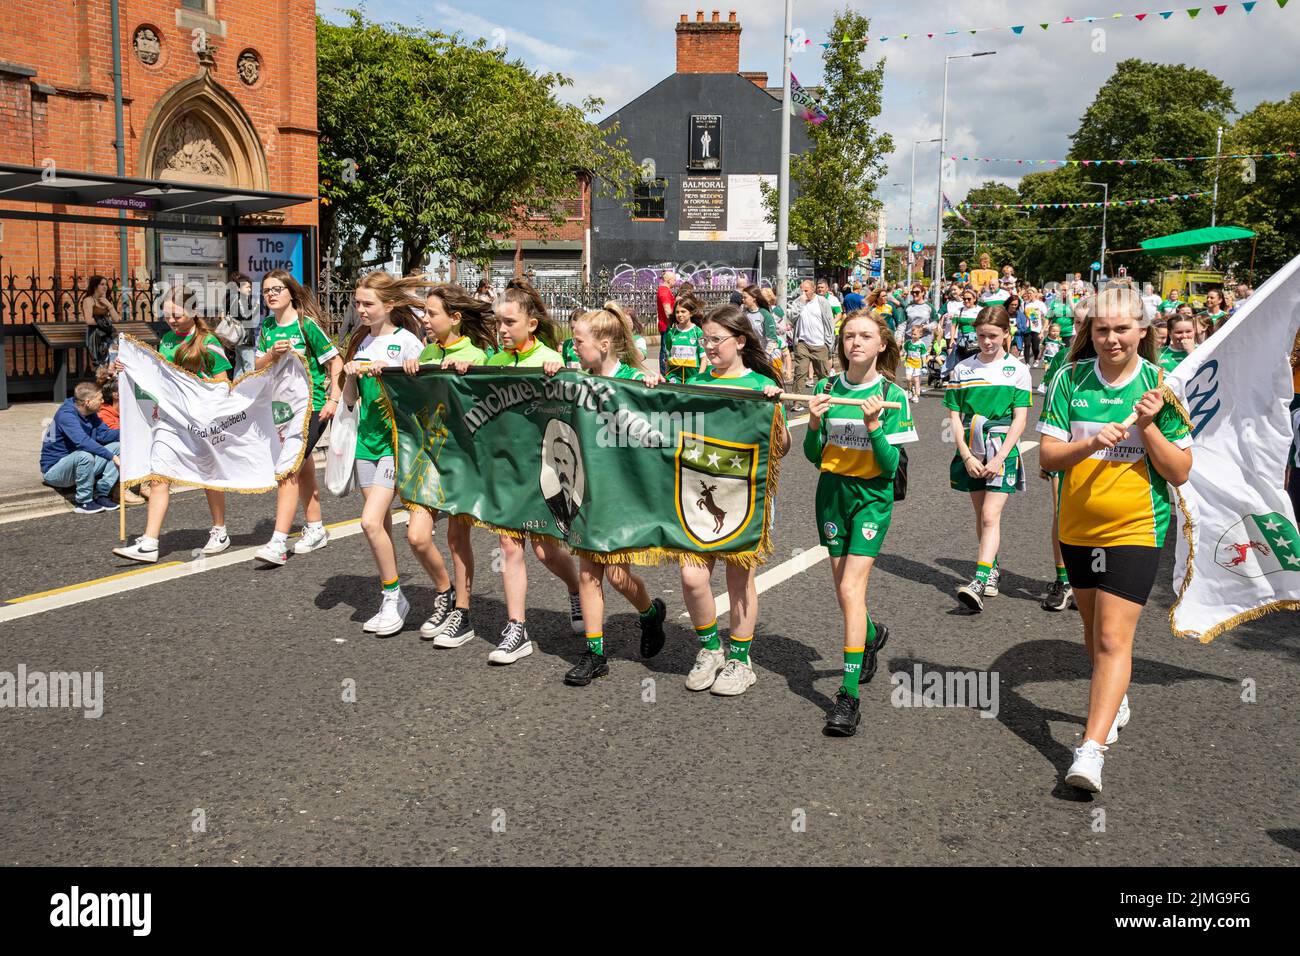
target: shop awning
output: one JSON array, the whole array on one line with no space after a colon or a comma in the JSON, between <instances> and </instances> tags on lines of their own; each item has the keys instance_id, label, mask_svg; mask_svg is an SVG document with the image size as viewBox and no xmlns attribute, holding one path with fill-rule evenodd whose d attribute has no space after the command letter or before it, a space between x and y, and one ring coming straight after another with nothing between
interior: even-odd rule
<instances>
[{"instance_id":1,"label":"shop awning","mask_svg":"<svg viewBox=\"0 0 1300 956\"><path fill-rule=\"evenodd\" d=\"M1155 255L1177 255L1204 250L1215 244L1253 237L1255 233L1251 230L1234 226L1218 226L1201 228L1143 240L1140 245L1142 252Z\"/></svg>"},{"instance_id":2,"label":"shop awning","mask_svg":"<svg viewBox=\"0 0 1300 956\"><path fill-rule=\"evenodd\" d=\"M233 218L313 201L315 196L269 192L165 180L143 179L67 171L54 167L47 168L0 164L0 201L86 206L154 213L161 212Z\"/></svg>"}]
</instances>

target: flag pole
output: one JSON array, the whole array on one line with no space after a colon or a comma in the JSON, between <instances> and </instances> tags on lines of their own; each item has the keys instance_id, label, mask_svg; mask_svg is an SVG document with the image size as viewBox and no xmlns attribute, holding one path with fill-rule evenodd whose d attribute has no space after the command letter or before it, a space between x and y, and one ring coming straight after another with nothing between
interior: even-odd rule
<instances>
[{"instance_id":1,"label":"flag pole","mask_svg":"<svg viewBox=\"0 0 1300 956\"><path fill-rule=\"evenodd\" d=\"M836 405L866 406L866 400L832 397L829 398L829 404ZM779 397L784 400L807 403L816 396L782 392ZM882 408L893 409L898 409L902 407L902 403L886 401L882 403Z\"/></svg>"},{"instance_id":2,"label":"flag pole","mask_svg":"<svg viewBox=\"0 0 1300 956\"><path fill-rule=\"evenodd\" d=\"M126 541L126 515L125 515L127 503L126 496L126 489L123 476L119 469L119 541Z\"/></svg>"}]
</instances>

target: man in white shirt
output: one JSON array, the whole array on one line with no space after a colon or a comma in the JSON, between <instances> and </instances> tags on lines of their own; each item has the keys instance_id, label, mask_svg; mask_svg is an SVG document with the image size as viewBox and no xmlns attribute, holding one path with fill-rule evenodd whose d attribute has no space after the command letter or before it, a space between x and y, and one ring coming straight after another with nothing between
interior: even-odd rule
<instances>
[{"instance_id":1,"label":"man in white shirt","mask_svg":"<svg viewBox=\"0 0 1300 956\"><path fill-rule=\"evenodd\" d=\"M811 362L815 382L830 374L830 354L834 339L834 321L830 303L823 297L815 293L812 280L806 279L801 282L799 296L789 305L789 314L793 325L795 338L793 383L796 388L806 386L808 369Z\"/></svg>"},{"instance_id":2,"label":"man in white shirt","mask_svg":"<svg viewBox=\"0 0 1300 956\"><path fill-rule=\"evenodd\" d=\"M1143 284L1143 290L1140 298L1143 304L1145 314L1148 318L1153 319L1159 315L1161 301L1161 297L1154 292L1154 288L1152 283L1148 282Z\"/></svg>"}]
</instances>

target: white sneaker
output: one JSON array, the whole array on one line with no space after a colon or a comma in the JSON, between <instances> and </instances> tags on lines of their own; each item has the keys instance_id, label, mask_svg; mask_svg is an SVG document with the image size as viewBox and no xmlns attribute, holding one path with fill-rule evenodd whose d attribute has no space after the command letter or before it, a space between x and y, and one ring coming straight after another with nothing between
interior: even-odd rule
<instances>
[{"instance_id":1,"label":"white sneaker","mask_svg":"<svg viewBox=\"0 0 1300 956\"><path fill-rule=\"evenodd\" d=\"M287 544L272 541L261 547L254 555L254 559L276 566L283 566L287 561Z\"/></svg>"},{"instance_id":2,"label":"white sneaker","mask_svg":"<svg viewBox=\"0 0 1300 956\"><path fill-rule=\"evenodd\" d=\"M381 637L391 636L401 631L411 605L399 589L393 592L384 591L380 611L363 625L363 630Z\"/></svg>"},{"instance_id":3,"label":"white sneaker","mask_svg":"<svg viewBox=\"0 0 1300 956\"><path fill-rule=\"evenodd\" d=\"M158 548L156 544L147 550L142 547L142 539L138 538L135 544L113 549L113 555L144 563L156 563L158 559Z\"/></svg>"},{"instance_id":4,"label":"white sneaker","mask_svg":"<svg viewBox=\"0 0 1300 956\"><path fill-rule=\"evenodd\" d=\"M1075 758L1065 777L1065 783L1084 790L1098 793L1102 791L1101 773L1104 761L1103 754L1108 748L1091 740L1085 740L1081 746L1075 749Z\"/></svg>"},{"instance_id":5,"label":"white sneaker","mask_svg":"<svg viewBox=\"0 0 1300 956\"><path fill-rule=\"evenodd\" d=\"M701 648L697 654L695 662L686 679L687 690L698 691L709 689L715 682L718 673L725 665L725 655L720 649L716 650Z\"/></svg>"},{"instance_id":6,"label":"white sneaker","mask_svg":"<svg viewBox=\"0 0 1300 956\"><path fill-rule=\"evenodd\" d=\"M326 546L329 541L329 532L322 526L318 531L305 527L299 539L295 544L293 550L296 555L305 555Z\"/></svg>"},{"instance_id":7,"label":"white sneaker","mask_svg":"<svg viewBox=\"0 0 1300 956\"><path fill-rule=\"evenodd\" d=\"M1109 745L1115 743L1119 737L1119 730L1123 729L1129 722L1131 715L1127 695L1125 694L1122 700L1115 719L1112 724L1107 735L1106 744Z\"/></svg>"},{"instance_id":8,"label":"white sneaker","mask_svg":"<svg viewBox=\"0 0 1300 956\"><path fill-rule=\"evenodd\" d=\"M750 663L743 662L737 659L729 659L723 669L711 686L710 691L713 695L726 696L737 696L742 694L756 682L756 676Z\"/></svg>"},{"instance_id":9,"label":"white sneaker","mask_svg":"<svg viewBox=\"0 0 1300 956\"><path fill-rule=\"evenodd\" d=\"M229 548L231 543L227 532L214 527L210 531L210 535L207 543L202 549L203 555L214 555L223 552Z\"/></svg>"}]
</instances>

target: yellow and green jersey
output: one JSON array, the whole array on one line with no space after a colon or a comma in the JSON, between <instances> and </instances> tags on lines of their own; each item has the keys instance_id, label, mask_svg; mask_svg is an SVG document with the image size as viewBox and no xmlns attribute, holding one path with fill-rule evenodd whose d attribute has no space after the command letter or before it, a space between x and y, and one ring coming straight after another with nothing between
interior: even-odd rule
<instances>
[{"instance_id":1,"label":"yellow and green jersey","mask_svg":"<svg viewBox=\"0 0 1300 956\"><path fill-rule=\"evenodd\" d=\"M907 339L904 348L905 364L908 369L921 369L928 350L925 341Z\"/></svg>"},{"instance_id":2,"label":"yellow and green jersey","mask_svg":"<svg viewBox=\"0 0 1300 956\"><path fill-rule=\"evenodd\" d=\"M219 340L210 332L203 338L202 367L194 373L204 379L210 379L224 372L229 372L232 367ZM178 349L195 335L194 331L183 337L178 335L169 329L161 338L158 348L159 354L168 361L176 364L175 356Z\"/></svg>"},{"instance_id":3,"label":"yellow and green jersey","mask_svg":"<svg viewBox=\"0 0 1300 956\"><path fill-rule=\"evenodd\" d=\"M549 362L563 362L560 354L537 338L533 338L531 346L524 350L502 349L488 358L485 364L490 367L541 367Z\"/></svg>"},{"instance_id":4,"label":"yellow and green jersey","mask_svg":"<svg viewBox=\"0 0 1300 956\"><path fill-rule=\"evenodd\" d=\"M870 479L879 477L882 472L872 447L870 433L859 406L831 404L823 416L819 429L811 429L805 434L804 449L806 457L822 471L853 478ZM885 408L880 413L881 431L889 444L895 446L918 441L907 394L896 384L890 382L884 396L885 400L898 403L899 409ZM833 398L863 399L881 393L883 378L879 373L873 380L854 385L842 374L821 380L814 389L815 394L829 393Z\"/></svg>"},{"instance_id":5,"label":"yellow and green jersey","mask_svg":"<svg viewBox=\"0 0 1300 956\"><path fill-rule=\"evenodd\" d=\"M486 353L474 345L470 337L462 335L444 345L436 341L426 346L418 357L421 364L430 363L442 363L446 358L459 362L467 362L473 365L483 365L487 359Z\"/></svg>"},{"instance_id":6,"label":"yellow and green jersey","mask_svg":"<svg viewBox=\"0 0 1300 956\"><path fill-rule=\"evenodd\" d=\"M323 408L327 397L328 387L326 367L339 353L334 343L313 318L306 317L281 327L273 316L262 322L256 344L256 355L260 357L270 351L278 341L285 340L289 342L293 350L305 359L312 383L312 410L317 411Z\"/></svg>"},{"instance_id":7,"label":"yellow and green jersey","mask_svg":"<svg viewBox=\"0 0 1300 956\"><path fill-rule=\"evenodd\" d=\"M1141 434L1134 425L1121 443L1110 449L1102 449L1063 472L1058 501L1059 536L1061 543L1087 547L1131 545L1162 547L1170 516L1170 496L1166 482L1151 463ZM1160 368L1142 358L1126 381L1111 384L1102 377L1095 358L1068 364L1053 381L1037 430L1062 441L1088 441L1107 423L1121 424L1146 392L1160 386ZM1166 404L1154 420L1161 433L1179 448L1191 447L1189 428L1171 405Z\"/></svg>"},{"instance_id":8,"label":"yellow and green jersey","mask_svg":"<svg viewBox=\"0 0 1300 956\"><path fill-rule=\"evenodd\" d=\"M667 352L666 364L668 381L685 382L706 365L703 344L703 334L700 328L692 323L685 331L674 324L661 336L661 348Z\"/></svg>"}]
</instances>

